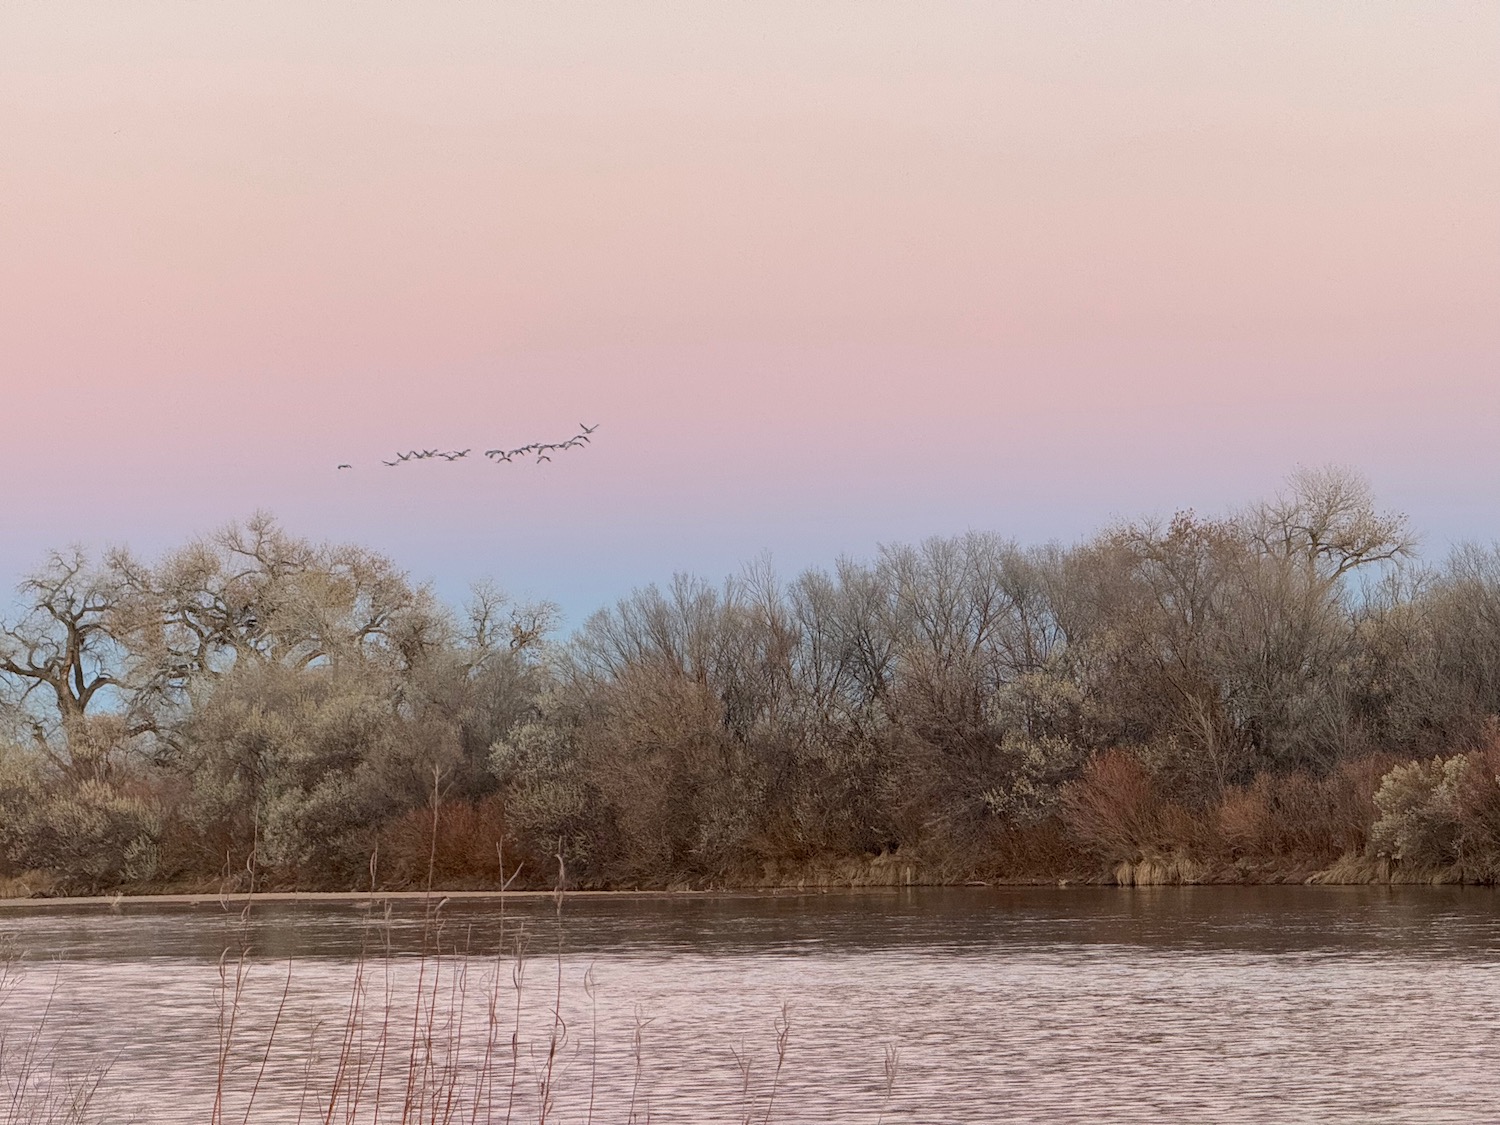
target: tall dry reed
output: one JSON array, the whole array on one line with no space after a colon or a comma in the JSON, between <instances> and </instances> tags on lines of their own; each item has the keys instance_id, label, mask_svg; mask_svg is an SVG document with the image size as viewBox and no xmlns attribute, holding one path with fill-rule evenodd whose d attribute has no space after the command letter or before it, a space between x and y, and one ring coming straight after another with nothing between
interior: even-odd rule
<instances>
[{"instance_id":1,"label":"tall dry reed","mask_svg":"<svg viewBox=\"0 0 1500 1125\"><path fill-rule=\"evenodd\" d=\"M96 1062L80 1067L69 1065L63 1060L61 1035L51 1022L55 984L38 1019L19 1033L0 1023L0 1125L92 1125L112 1121L104 1106L101 1090L110 1069L109 1062ZM19 982L18 952L7 942L0 944L0 1009L10 1000Z\"/></svg>"}]
</instances>

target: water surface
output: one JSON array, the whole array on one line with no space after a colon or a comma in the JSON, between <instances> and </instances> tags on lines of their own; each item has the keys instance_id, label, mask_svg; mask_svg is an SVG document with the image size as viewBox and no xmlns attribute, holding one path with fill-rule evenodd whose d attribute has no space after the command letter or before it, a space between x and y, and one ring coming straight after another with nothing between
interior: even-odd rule
<instances>
[{"instance_id":1,"label":"water surface","mask_svg":"<svg viewBox=\"0 0 1500 1125\"><path fill-rule=\"evenodd\" d=\"M250 1088L265 1065L250 1121L323 1120L315 1103L332 1087L357 974L362 972L364 1037L389 1005L388 1063L409 1026L418 989L430 997L421 1029L460 1078L461 1120L537 1120L539 1084L550 1081L553 1121L624 1120L634 1099L638 1119L662 1123L761 1120L795 1122L1472 1122L1500 1120L1500 929L1494 892L1460 888L973 888L815 894L570 898L559 913L545 900L450 901L433 917L418 903L257 904L247 915L212 904L0 908L0 932L26 954L0 1012L11 1042L46 1018L45 1036L66 1068L107 1059L111 1121L207 1122L220 1076L221 966L231 986L241 956L248 967L223 1076L228 1120L241 1121ZM490 1090L465 1087L483 1061L491 1021ZM887 1093L888 1051L899 1052ZM777 1035L788 1024L778 1075Z\"/></svg>"}]
</instances>

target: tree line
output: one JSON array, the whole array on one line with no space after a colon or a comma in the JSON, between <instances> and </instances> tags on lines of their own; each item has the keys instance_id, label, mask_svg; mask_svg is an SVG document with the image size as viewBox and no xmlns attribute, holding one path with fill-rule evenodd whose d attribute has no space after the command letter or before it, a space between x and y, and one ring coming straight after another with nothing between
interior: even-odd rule
<instances>
[{"instance_id":1,"label":"tree line","mask_svg":"<svg viewBox=\"0 0 1500 1125\"><path fill-rule=\"evenodd\" d=\"M1277 497L1222 516L1123 521L1075 545L1024 546L987 533L932 539L783 579L761 564L719 585L688 576L636 591L562 638L554 605L513 603L488 585L450 607L375 551L300 539L263 514L146 561L126 550L56 552L20 585L15 609L0 622L0 879L11 894L110 890L495 886L504 874L528 885L680 886L903 879L1250 879L1433 876L1492 881L1500 862L1500 550L1465 545L1435 564L1419 560L1406 518L1380 510L1360 476L1334 468L1297 471Z\"/></svg>"}]
</instances>

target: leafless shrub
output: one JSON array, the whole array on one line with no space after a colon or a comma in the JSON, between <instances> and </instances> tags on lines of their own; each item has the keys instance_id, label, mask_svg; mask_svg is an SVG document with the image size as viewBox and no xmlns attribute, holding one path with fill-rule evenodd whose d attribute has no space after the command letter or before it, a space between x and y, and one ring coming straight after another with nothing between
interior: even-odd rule
<instances>
[{"instance_id":1,"label":"leafless shrub","mask_svg":"<svg viewBox=\"0 0 1500 1125\"><path fill-rule=\"evenodd\" d=\"M1257 776L1252 783L1227 790L1218 808L1218 828L1231 854L1269 861L1286 859L1307 864L1326 864L1347 853L1362 851L1364 830L1370 817L1362 805L1370 800L1370 789L1358 794L1347 772L1342 770L1328 778L1316 778L1302 771L1284 775L1265 773Z\"/></svg>"},{"instance_id":2,"label":"leafless shrub","mask_svg":"<svg viewBox=\"0 0 1500 1125\"><path fill-rule=\"evenodd\" d=\"M1183 849L1204 852L1213 848L1212 830L1199 819L1167 798L1159 783L1135 753L1112 749L1090 760L1079 779L1063 789L1063 819L1074 835L1104 861L1134 861L1148 855Z\"/></svg>"}]
</instances>

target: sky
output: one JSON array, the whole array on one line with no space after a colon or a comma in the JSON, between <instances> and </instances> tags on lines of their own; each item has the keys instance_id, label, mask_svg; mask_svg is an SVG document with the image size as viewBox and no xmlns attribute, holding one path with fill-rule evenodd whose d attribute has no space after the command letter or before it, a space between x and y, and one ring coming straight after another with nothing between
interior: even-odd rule
<instances>
[{"instance_id":1,"label":"sky","mask_svg":"<svg viewBox=\"0 0 1500 1125\"><path fill-rule=\"evenodd\" d=\"M637 587L687 570L717 579L765 556L785 573L935 534L992 530L1025 542L1080 539L1114 519L1186 508L1218 512L1271 493L1296 464L1342 463L1366 472L1384 504L1408 513L1431 557L1455 541L1500 539L1500 5L1493 3L888 3L878 0L729 3L78 3L0 4L0 587L10 587L53 546L128 544L147 556L262 509L305 536L371 545L452 599L477 578L562 604L571 622ZM599 426L592 445L541 464L486 464L479 450L567 438L582 423ZM379 461L409 447L475 448L467 461L384 467Z\"/></svg>"}]
</instances>

